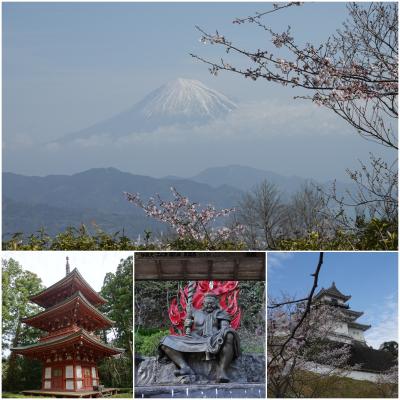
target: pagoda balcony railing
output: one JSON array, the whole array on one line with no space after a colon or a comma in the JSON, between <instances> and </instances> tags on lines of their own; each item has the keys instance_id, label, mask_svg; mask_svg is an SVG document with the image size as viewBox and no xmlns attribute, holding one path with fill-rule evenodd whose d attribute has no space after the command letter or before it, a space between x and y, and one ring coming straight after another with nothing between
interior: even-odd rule
<instances>
[{"instance_id":1,"label":"pagoda balcony railing","mask_svg":"<svg viewBox=\"0 0 400 400\"><path fill-rule=\"evenodd\" d=\"M55 330L41 336L39 340L41 341L45 341L56 337L64 335L68 333L72 333L75 332L79 330L79 327L75 326L76 325L72 325L67 327Z\"/></svg>"},{"instance_id":2,"label":"pagoda balcony railing","mask_svg":"<svg viewBox=\"0 0 400 400\"><path fill-rule=\"evenodd\" d=\"M62 336L66 334L76 332L81 329L79 327L75 325L76 326L72 326L61 329L47 333L40 337L39 341L46 341L55 338L59 336ZM92 332L87 332L90 336L99 341L103 341L102 340L101 336L97 335Z\"/></svg>"}]
</instances>

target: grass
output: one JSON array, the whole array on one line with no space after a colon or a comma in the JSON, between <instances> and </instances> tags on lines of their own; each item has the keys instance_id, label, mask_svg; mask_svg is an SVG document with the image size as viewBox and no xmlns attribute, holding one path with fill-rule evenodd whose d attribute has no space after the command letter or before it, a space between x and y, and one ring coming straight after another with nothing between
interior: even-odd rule
<instances>
[{"instance_id":1,"label":"grass","mask_svg":"<svg viewBox=\"0 0 400 400\"><path fill-rule=\"evenodd\" d=\"M133 392L132 388L119 388L120 392L117 394L110 397L117 398L133 398Z\"/></svg>"},{"instance_id":2,"label":"grass","mask_svg":"<svg viewBox=\"0 0 400 400\"><path fill-rule=\"evenodd\" d=\"M322 377L313 373L303 371L296 374L294 385L294 389L291 393L287 393L285 397L342 398L398 398L398 388L396 384L377 384L372 382L355 380L350 378L333 376L329 377ZM272 392L270 387L268 387L268 397L275 397Z\"/></svg>"},{"instance_id":3,"label":"grass","mask_svg":"<svg viewBox=\"0 0 400 400\"><path fill-rule=\"evenodd\" d=\"M117 398L132 398L133 396L133 394L132 389L131 391L117 394L110 397Z\"/></svg>"}]
</instances>

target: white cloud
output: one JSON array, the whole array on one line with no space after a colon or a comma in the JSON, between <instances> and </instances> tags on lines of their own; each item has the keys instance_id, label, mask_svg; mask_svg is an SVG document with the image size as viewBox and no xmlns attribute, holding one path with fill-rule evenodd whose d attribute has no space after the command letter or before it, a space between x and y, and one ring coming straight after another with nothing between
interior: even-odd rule
<instances>
[{"instance_id":1,"label":"white cloud","mask_svg":"<svg viewBox=\"0 0 400 400\"><path fill-rule=\"evenodd\" d=\"M391 295L386 297L383 304L375 304L370 311L366 311L367 323L371 325L370 329L366 331L365 336L368 344L374 348L378 349L381 344L386 341L398 341L398 319L397 296Z\"/></svg>"},{"instance_id":2,"label":"white cloud","mask_svg":"<svg viewBox=\"0 0 400 400\"><path fill-rule=\"evenodd\" d=\"M270 272L275 269L283 267L287 261L293 258L294 254L295 253L287 252L268 252L267 255L267 260L268 272Z\"/></svg>"},{"instance_id":3,"label":"white cloud","mask_svg":"<svg viewBox=\"0 0 400 400\"><path fill-rule=\"evenodd\" d=\"M254 103L243 103L225 118L213 121L205 125L188 127L184 126L165 126L150 132L139 131L117 138L110 136L96 135L86 138L75 139L72 144L82 148L108 146L123 147L128 144L171 143L183 144L195 140L206 140L212 143L216 140L231 139L250 139L274 137L284 137L319 135L342 135L350 131L340 119L328 111L311 103L300 102L289 105L279 103L274 100Z\"/></svg>"},{"instance_id":4,"label":"white cloud","mask_svg":"<svg viewBox=\"0 0 400 400\"><path fill-rule=\"evenodd\" d=\"M89 137L73 140L69 144L62 141L44 145L38 142L30 148L22 147L9 148L3 155L6 170L24 174L37 175L57 174L77 172L91 168L113 166L131 173L154 176L177 175L192 176L206 168L218 165L238 164L276 172L283 175L297 175L322 181L334 179L349 180L344 168L355 169L359 167L357 159L365 159L370 151L375 152L376 145L362 139L332 113L307 102L294 102L285 106L282 102L270 100L262 102L241 104L240 108L224 119L212 122L205 126L189 127L162 127L152 132L138 131L126 136L117 136L93 135ZM384 158L390 156L384 153L378 152Z\"/></svg>"}]
</instances>

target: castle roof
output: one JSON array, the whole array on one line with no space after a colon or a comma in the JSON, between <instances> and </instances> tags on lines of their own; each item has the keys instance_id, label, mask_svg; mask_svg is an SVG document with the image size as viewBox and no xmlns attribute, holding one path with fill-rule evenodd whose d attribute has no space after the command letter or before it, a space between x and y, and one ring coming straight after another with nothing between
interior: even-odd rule
<instances>
[{"instance_id":1,"label":"castle roof","mask_svg":"<svg viewBox=\"0 0 400 400\"><path fill-rule=\"evenodd\" d=\"M350 318L355 320L356 319L360 317L365 313L361 311L356 311L348 309L348 310L345 311L345 312Z\"/></svg>"},{"instance_id":2,"label":"castle roof","mask_svg":"<svg viewBox=\"0 0 400 400\"><path fill-rule=\"evenodd\" d=\"M359 323L352 321L350 322L348 322L348 326L350 327L364 331L368 330L371 326L372 325L368 325Z\"/></svg>"},{"instance_id":3,"label":"castle roof","mask_svg":"<svg viewBox=\"0 0 400 400\"><path fill-rule=\"evenodd\" d=\"M345 295L339 291L336 287L335 282L332 282L332 284L329 288L325 289L323 288L315 295L314 299L317 300L324 296L327 296L340 299L344 301L344 302L348 301L351 297L350 295Z\"/></svg>"}]
</instances>

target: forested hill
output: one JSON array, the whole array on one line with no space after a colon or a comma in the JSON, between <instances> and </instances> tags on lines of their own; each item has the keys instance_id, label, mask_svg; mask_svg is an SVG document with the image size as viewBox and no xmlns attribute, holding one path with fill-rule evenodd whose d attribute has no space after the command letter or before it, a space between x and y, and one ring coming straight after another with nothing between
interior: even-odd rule
<instances>
[{"instance_id":1,"label":"forested hill","mask_svg":"<svg viewBox=\"0 0 400 400\"><path fill-rule=\"evenodd\" d=\"M107 232L112 233L124 229L126 234L131 235L143 234L144 229L160 230L161 226L145 216L143 212L128 202L124 196L124 192L140 193L142 199L146 201L149 197L158 195L165 200L171 199L171 186L175 187L180 193L203 205L211 204L219 208L232 207L236 204L242 193L239 189L224 185L216 188L209 185L184 179L155 178L122 172L114 168L99 168L72 175L50 175L45 177L27 176L10 173L3 173L3 237L7 237L16 232L32 233L43 227L51 235L58 233L69 226L77 226L83 223L90 227L95 224Z\"/></svg>"},{"instance_id":2,"label":"forested hill","mask_svg":"<svg viewBox=\"0 0 400 400\"><path fill-rule=\"evenodd\" d=\"M203 206L210 204L218 208L229 208L237 205L244 192L252 189L265 180L275 185L281 191L283 199L293 194L309 181L298 177L286 177L275 173L242 166L228 166L208 169L191 178L172 177L156 178L124 172L114 168L98 168L71 175L28 176L5 172L3 176L3 239L9 239L15 232L23 232L26 236L44 227L47 233L53 236L71 226L77 227L83 223L92 231L95 225L108 233L123 232L133 238L147 230L155 232L165 229L153 219L146 217L143 211L134 206L125 199L124 192L139 193L143 201L158 195L164 200L172 200L171 187L175 187L178 192ZM340 194L351 186L339 183L336 186ZM330 185L326 182L325 189Z\"/></svg>"}]
</instances>

